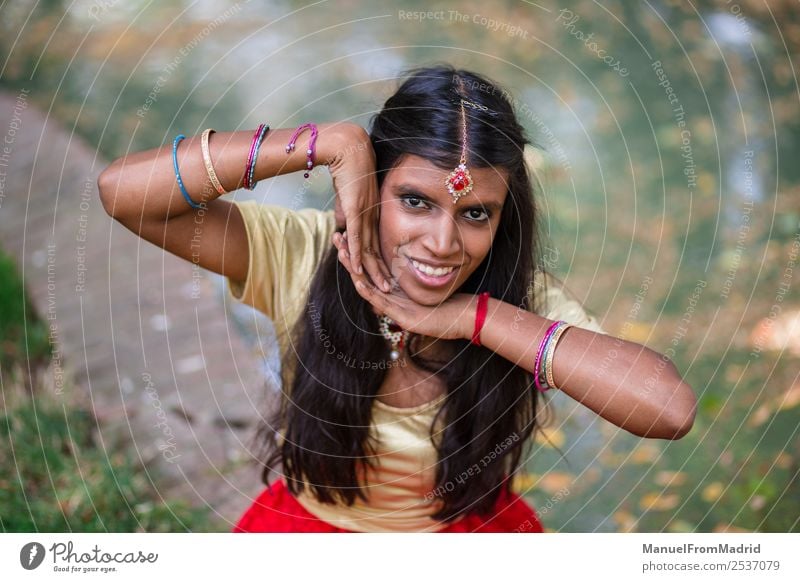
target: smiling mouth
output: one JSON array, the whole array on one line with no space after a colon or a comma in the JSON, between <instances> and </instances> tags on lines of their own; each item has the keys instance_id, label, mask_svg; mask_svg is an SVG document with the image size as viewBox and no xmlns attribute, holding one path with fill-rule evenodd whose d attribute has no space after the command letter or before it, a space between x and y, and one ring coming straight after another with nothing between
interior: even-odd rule
<instances>
[{"instance_id":1,"label":"smiling mouth","mask_svg":"<svg viewBox=\"0 0 800 582\"><path fill-rule=\"evenodd\" d=\"M411 270L419 281L428 286L432 286L436 287L445 285L453 280L459 269L458 267L435 268L407 257L408 263Z\"/></svg>"}]
</instances>

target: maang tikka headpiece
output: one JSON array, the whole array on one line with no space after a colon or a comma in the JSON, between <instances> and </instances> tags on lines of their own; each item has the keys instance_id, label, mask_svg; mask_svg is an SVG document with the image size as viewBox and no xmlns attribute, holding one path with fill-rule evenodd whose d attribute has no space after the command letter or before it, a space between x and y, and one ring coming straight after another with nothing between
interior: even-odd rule
<instances>
[{"instance_id":1,"label":"maang tikka headpiece","mask_svg":"<svg viewBox=\"0 0 800 582\"><path fill-rule=\"evenodd\" d=\"M458 89L456 92L460 98L459 102L461 115L462 146L459 164L445 179L445 184L453 199L455 205L461 197L467 195L472 191L474 183L473 179L466 165L467 145L467 138L468 132L467 127L465 106L484 111L489 111L488 107L474 102L464 98L464 84L463 80L460 76L456 76L456 80L458 84Z\"/></svg>"}]
</instances>

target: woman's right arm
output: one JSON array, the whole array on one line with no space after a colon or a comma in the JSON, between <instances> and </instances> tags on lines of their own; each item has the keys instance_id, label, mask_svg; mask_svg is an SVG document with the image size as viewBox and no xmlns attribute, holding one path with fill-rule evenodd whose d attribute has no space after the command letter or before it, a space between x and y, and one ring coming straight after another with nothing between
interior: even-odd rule
<instances>
[{"instance_id":1,"label":"woman's right arm","mask_svg":"<svg viewBox=\"0 0 800 582\"><path fill-rule=\"evenodd\" d=\"M172 144L127 155L116 160L103 170L98 178L100 198L107 213L134 233L178 256L237 281L245 281L249 262L249 247L244 223L236 205L221 198L208 177L201 151L201 139L199 135L182 140L178 145L177 156L182 182L194 203L208 202L204 212L192 208L184 198L177 184L172 157ZM254 176L255 181L306 169L306 151L311 133L308 129L297 138L295 149L287 155L285 149L294 129L276 129L268 131L259 149ZM211 133L209 141L210 155L216 175L223 188L228 192L240 188L254 130ZM365 132L361 127L351 123L316 124L319 130L315 156L317 165L326 165L339 159L353 139L363 140Z\"/></svg>"}]
</instances>

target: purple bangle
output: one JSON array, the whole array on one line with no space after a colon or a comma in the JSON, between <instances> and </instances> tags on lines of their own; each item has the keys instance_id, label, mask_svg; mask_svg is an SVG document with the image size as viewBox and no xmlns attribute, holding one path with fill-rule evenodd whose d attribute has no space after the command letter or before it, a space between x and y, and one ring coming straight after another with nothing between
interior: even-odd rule
<instances>
[{"instance_id":1,"label":"purple bangle","mask_svg":"<svg viewBox=\"0 0 800 582\"><path fill-rule=\"evenodd\" d=\"M534 375L535 385L538 391L542 393L546 391L541 385L539 380L541 361L541 357L545 346L548 340L554 331L559 325L561 321L556 321L548 328L539 346L534 366Z\"/></svg>"},{"instance_id":2,"label":"purple bangle","mask_svg":"<svg viewBox=\"0 0 800 582\"><path fill-rule=\"evenodd\" d=\"M253 181L255 162L257 156L257 152L269 126L265 124L260 124L255 133L251 145L245 169L245 173L243 181L243 186L247 189L252 190L256 187Z\"/></svg>"}]
</instances>

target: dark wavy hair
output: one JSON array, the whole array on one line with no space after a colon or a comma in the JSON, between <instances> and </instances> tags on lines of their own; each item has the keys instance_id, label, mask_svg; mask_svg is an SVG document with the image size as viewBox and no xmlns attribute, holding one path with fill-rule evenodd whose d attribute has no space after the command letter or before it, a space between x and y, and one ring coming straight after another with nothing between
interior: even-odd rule
<instances>
[{"instance_id":1,"label":"dark wavy hair","mask_svg":"<svg viewBox=\"0 0 800 582\"><path fill-rule=\"evenodd\" d=\"M339 263L335 246L331 246L311 281L306 309L291 331L291 346L281 362L284 383L282 403L259 429L258 442L266 446L263 479L267 485L274 466L280 461L290 493L296 495L307 485L320 502L352 504L357 496L366 501L362 469L374 462L375 447L370 430L372 404L386 376L386 369L363 369L352 361L382 362L389 360L388 345L379 332L377 319L369 303L359 296L346 269ZM506 168L508 195L489 255L457 292L476 294L484 292L527 310L536 295L547 290L532 283L535 270L546 271L541 258L533 184L524 156L524 146L529 143L506 92L482 75L443 64L407 70L400 86L371 121L370 136L376 155L378 185L405 154L415 154L448 171L458 164L461 145L460 98L465 97L487 109L468 107L468 166ZM444 340L449 357L446 361L425 360L418 352L420 336L411 335L408 348L410 362L446 381L446 396L431 429L431 439L438 453L434 491L441 492L442 507L433 517L446 523L467 512L488 515L504 487L510 490L512 475L519 469L524 448L537 428L538 393L530 373L484 347L477 347L467 340ZM462 485L453 486L457 477L494 451L497 456ZM320 345L319 329L324 329L331 344L350 353L339 360Z\"/></svg>"}]
</instances>

